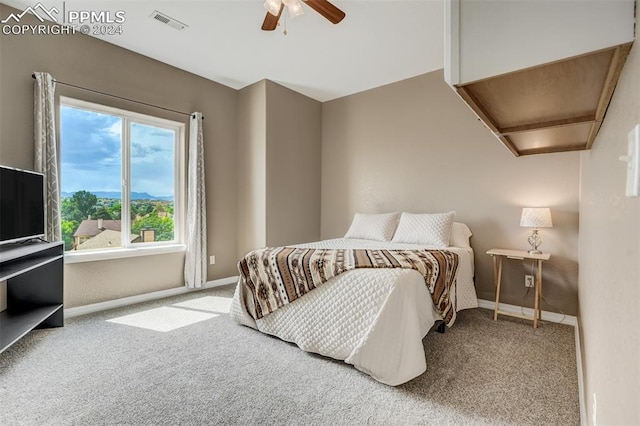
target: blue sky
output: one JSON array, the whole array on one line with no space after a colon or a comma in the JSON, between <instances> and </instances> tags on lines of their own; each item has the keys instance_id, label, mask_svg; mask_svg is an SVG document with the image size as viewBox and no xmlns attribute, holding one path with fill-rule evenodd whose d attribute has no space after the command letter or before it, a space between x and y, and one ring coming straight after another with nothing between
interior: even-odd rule
<instances>
[{"instance_id":1,"label":"blue sky","mask_svg":"<svg viewBox=\"0 0 640 426\"><path fill-rule=\"evenodd\" d=\"M61 107L61 140L62 192L73 192L81 190L94 191L110 191L119 192L121 188L122 141L121 143L122 121L118 117L65 106ZM131 192L145 192L155 196L173 196L174 181L173 166L174 159L173 131L137 123L131 123Z\"/></svg>"}]
</instances>

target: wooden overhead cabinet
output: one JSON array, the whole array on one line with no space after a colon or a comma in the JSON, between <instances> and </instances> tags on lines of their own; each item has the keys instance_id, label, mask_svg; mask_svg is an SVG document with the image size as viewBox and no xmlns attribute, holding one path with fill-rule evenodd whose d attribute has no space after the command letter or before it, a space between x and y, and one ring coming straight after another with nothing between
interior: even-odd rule
<instances>
[{"instance_id":1,"label":"wooden overhead cabinet","mask_svg":"<svg viewBox=\"0 0 640 426\"><path fill-rule=\"evenodd\" d=\"M621 71L634 39L634 0L589 0L555 1L523 0L515 2L496 0L446 0L445 79L501 142L516 156L590 149L601 125Z\"/></svg>"}]
</instances>

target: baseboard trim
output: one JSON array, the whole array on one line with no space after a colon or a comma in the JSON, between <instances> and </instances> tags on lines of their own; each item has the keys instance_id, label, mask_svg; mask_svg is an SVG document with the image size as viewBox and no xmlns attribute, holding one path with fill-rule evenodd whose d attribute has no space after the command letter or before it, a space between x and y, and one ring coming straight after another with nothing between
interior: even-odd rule
<instances>
[{"instance_id":1,"label":"baseboard trim","mask_svg":"<svg viewBox=\"0 0 640 426\"><path fill-rule=\"evenodd\" d=\"M102 302L72 308L64 309L64 317L69 318L130 305L164 298L222 286L236 283L239 280L237 276L209 281L202 287L198 288L194 288L180 287L164 290L138 295Z\"/></svg>"},{"instance_id":2,"label":"baseboard trim","mask_svg":"<svg viewBox=\"0 0 640 426\"><path fill-rule=\"evenodd\" d=\"M559 314L554 312L542 311L542 320L551 322L564 324L573 326L577 326L577 319L575 316ZM533 309L529 308L521 308L523 307L502 303L500 303L499 310L515 314L522 314L523 311L525 316L526 315L533 317ZM495 308L495 302L493 301L478 299L478 303L479 307L494 310Z\"/></svg>"},{"instance_id":3,"label":"baseboard trim","mask_svg":"<svg viewBox=\"0 0 640 426\"><path fill-rule=\"evenodd\" d=\"M577 374L579 395L579 399L581 426L587 426L588 422L587 421L586 407L584 385L584 381L582 363L581 344L579 328L579 323L576 323L575 328L575 338L576 354Z\"/></svg>"}]
</instances>

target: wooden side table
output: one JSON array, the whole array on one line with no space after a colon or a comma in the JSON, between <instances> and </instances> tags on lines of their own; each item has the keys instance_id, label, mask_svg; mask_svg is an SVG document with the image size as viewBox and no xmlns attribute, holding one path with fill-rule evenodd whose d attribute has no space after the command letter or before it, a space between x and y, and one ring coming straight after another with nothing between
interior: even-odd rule
<instances>
[{"instance_id":1,"label":"wooden side table","mask_svg":"<svg viewBox=\"0 0 640 426\"><path fill-rule=\"evenodd\" d=\"M538 320L541 319L540 301L542 292L542 262L550 259L550 253L532 254L526 251L503 249L492 249L485 252L493 257L494 278L496 289L496 294L494 316L494 320L497 320L498 315L505 315L533 321L533 327L537 329ZM503 258L521 260L528 259L536 261L536 269L534 283L535 292L534 309L534 313L533 318L526 316L505 312L499 310L499 303L502 275Z\"/></svg>"}]
</instances>

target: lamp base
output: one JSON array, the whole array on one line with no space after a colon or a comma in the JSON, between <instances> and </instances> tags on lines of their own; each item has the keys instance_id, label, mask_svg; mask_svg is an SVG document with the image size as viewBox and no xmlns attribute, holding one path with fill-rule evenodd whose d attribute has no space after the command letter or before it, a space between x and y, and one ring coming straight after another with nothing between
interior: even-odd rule
<instances>
[{"instance_id":1,"label":"lamp base","mask_svg":"<svg viewBox=\"0 0 640 426\"><path fill-rule=\"evenodd\" d=\"M538 229L536 228L528 238L528 241L531 246L531 250L528 251L528 253L533 254L541 254L542 252L538 250L538 248L542 243L542 239L538 233Z\"/></svg>"}]
</instances>

